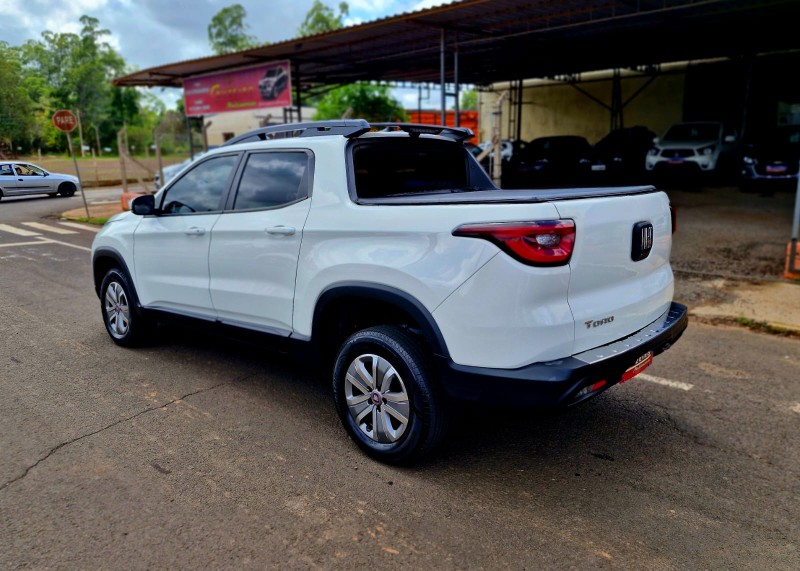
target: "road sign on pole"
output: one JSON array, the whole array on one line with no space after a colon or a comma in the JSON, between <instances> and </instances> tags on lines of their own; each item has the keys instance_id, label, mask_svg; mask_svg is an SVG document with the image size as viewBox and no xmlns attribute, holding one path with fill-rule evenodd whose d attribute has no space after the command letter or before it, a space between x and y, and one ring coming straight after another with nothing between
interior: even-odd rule
<instances>
[{"instance_id":1,"label":"road sign on pole","mask_svg":"<svg viewBox=\"0 0 800 571\"><path fill-rule=\"evenodd\" d=\"M56 128L64 132L70 132L78 126L78 121L76 116L70 111L65 109L62 109L55 112L52 118L53 123Z\"/></svg>"},{"instance_id":2,"label":"road sign on pole","mask_svg":"<svg viewBox=\"0 0 800 571\"><path fill-rule=\"evenodd\" d=\"M79 183L82 197L87 217L87 221L91 217L89 212L88 205L83 187L77 162L75 155L73 151L72 141L69 133L78 126L78 119L71 111L64 109L55 112L52 118L54 126L61 131L65 132L71 157L72 157L75 170Z\"/></svg>"}]
</instances>

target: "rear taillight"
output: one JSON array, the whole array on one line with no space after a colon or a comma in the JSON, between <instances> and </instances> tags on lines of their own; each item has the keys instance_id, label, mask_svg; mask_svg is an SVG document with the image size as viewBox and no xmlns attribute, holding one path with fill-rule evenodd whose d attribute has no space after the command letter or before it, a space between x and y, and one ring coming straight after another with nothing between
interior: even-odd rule
<instances>
[{"instance_id":1,"label":"rear taillight","mask_svg":"<svg viewBox=\"0 0 800 571\"><path fill-rule=\"evenodd\" d=\"M677 228L676 209L672 206L670 206L671 224L672 234L675 234Z\"/></svg>"},{"instance_id":2,"label":"rear taillight","mask_svg":"<svg viewBox=\"0 0 800 571\"><path fill-rule=\"evenodd\" d=\"M532 266L548 266L563 265L569 262L575 244L575 223L571 220L549 220L551 221L469 224L460 226L453 231L453 236L480 238L488 240L519 261Z\"/></svg>"}]
</instances>

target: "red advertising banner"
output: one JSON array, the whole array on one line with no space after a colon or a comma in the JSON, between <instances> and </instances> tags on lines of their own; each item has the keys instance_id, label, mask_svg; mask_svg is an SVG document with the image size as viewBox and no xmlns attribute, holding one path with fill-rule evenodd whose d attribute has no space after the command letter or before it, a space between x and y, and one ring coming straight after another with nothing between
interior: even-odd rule
<instances>
[{"instance_id":1,"label":"red advertising banner","mask_svg":"<svg viewBox=\"0 0 800 571\"><path fill-rule=\"evenodd\" d=\"M194 116L242 110L291 106L292 102L290 67L289 61L281 61L255 67L190 78L184 81L184 94L186 115Z\"/></svg>"}]
</instances>

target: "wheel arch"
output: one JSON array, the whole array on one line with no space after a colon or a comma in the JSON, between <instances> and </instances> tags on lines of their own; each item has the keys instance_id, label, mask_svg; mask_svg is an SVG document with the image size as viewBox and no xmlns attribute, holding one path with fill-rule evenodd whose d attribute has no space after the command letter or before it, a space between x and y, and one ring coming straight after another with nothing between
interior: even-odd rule
<instances>
[{"instance_id":1,"label":"wheel arch","mask_svg":"<svg viewBox=\"0 0 800 571\"><path fill-rule=\"evenodd\" d=\"M135 289L132 283L132 275L122 255L117 251L111 248L105 247L96 250L93 254L92 261L94 285L96 294L100 297L100 288L104 277L109 270L115 267L120 268L127 276L131 282L131 286L137 307L139 304L138 297L136 294Z\"/></svg>"},{"instance_id":2,"label":"wheel arch","mask_svg":"<svg viewBox=\"0 0 800 571\"><path fill-rule=\"evenodd\" d=\"M311 334L311 341L322 354L326 354L326 346L334 345L334 351L352 333L363 328L384 324L405 325L414 330L424 339L433 353L440 356L448 357L449 353L443 336L432 315L420 301L402 290L381 284L354 282L347 282L332 285L325 289L319 296L314 309Z\"/></svg>"}]
</instances>

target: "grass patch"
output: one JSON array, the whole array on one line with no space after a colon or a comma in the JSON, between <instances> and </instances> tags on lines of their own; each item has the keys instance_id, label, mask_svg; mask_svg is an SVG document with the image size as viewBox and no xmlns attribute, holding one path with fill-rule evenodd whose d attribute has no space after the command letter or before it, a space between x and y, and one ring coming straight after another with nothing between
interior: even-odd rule
<instances>
[{"instance_id":1,"label":"grass patch","mask_svg":"<svg viewBox=\"0 0 800 571\"><path fill-rule=\"evenodd\" d=\"M91 218L83 217L76 217L71 219L76 222L87 223L102 226L108 221L108 217L89 217Z\"/></svg>"},{"instance_id":2,"label":"grass patch","mask_svg":"<svg viewBox=\"0 0 800 571\"><path fill-rule=\"evenodd\" d=\"M749 329L766 333L787 336L796 336L797 333L788 329L770 324L766 322L751 319L741 316L735 319L736 323Z\"/></svg>"}]
</instances>

